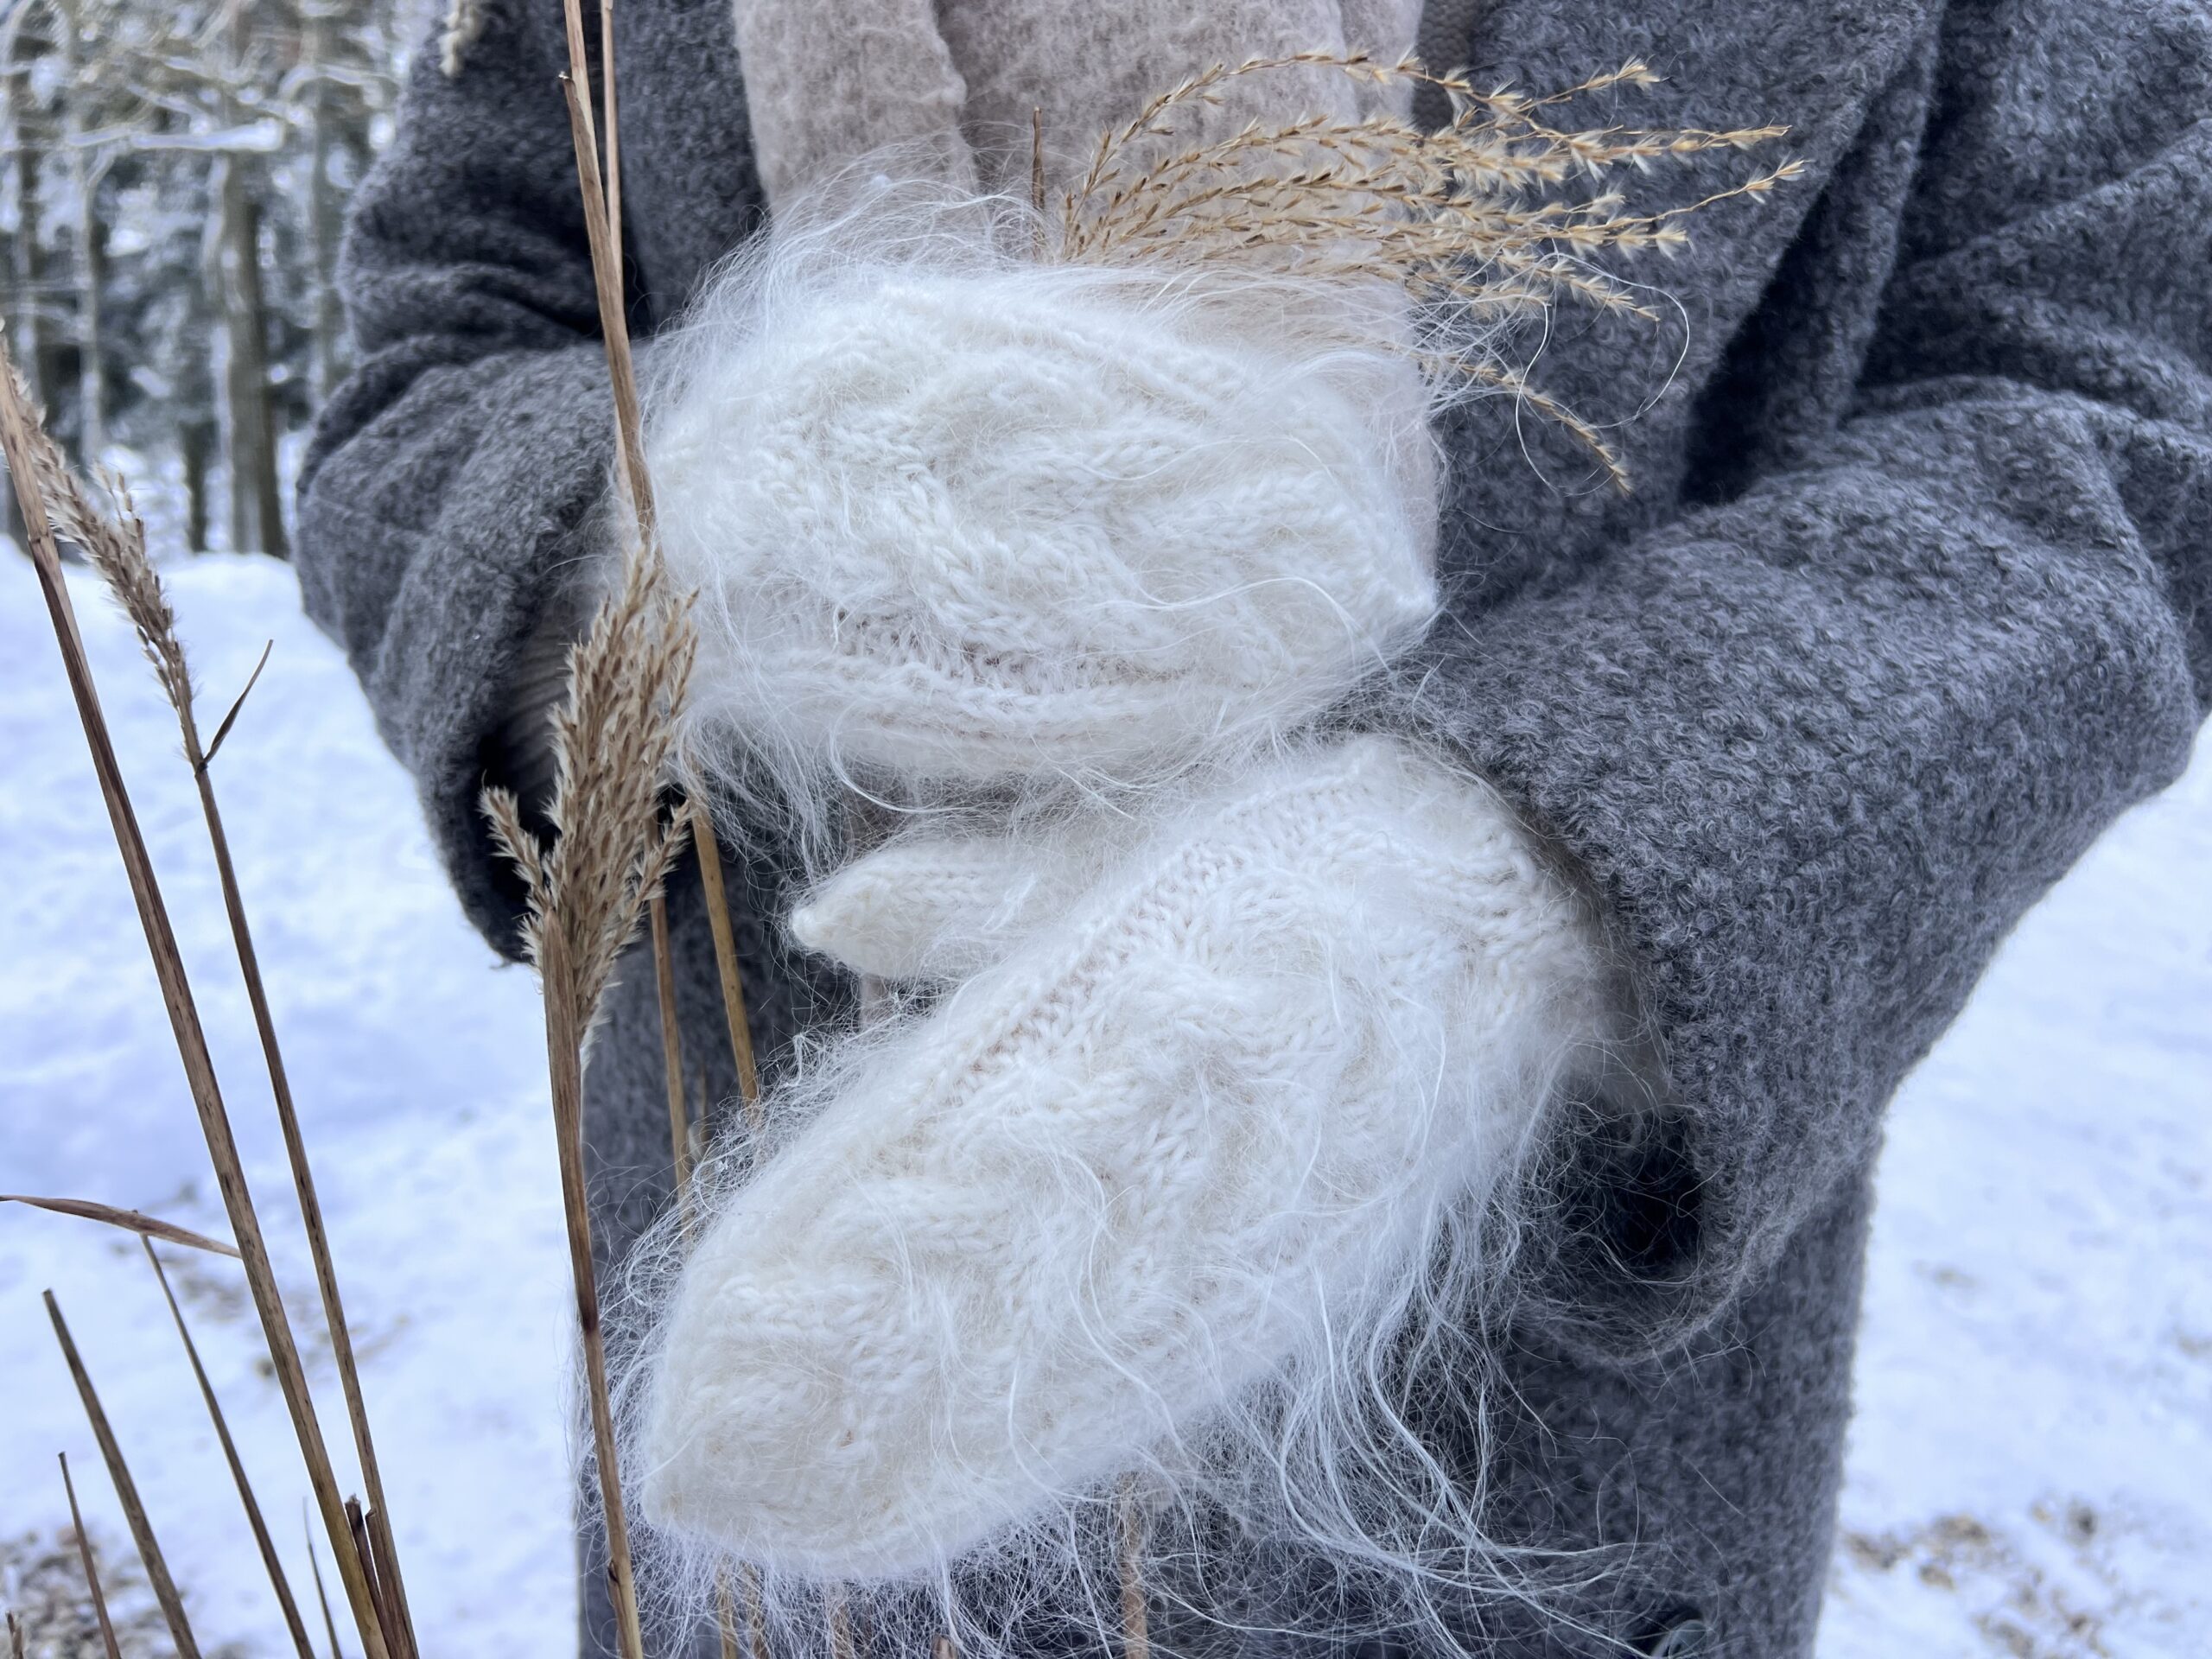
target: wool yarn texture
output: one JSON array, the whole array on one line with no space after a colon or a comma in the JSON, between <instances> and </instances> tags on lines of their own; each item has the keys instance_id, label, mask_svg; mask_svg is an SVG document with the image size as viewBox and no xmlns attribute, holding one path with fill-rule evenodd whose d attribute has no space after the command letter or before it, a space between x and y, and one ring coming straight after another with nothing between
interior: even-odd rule
<instances>
[{"instance_id":1,"label":"wool yarn texture","mask_svg":"<svg viewBox=\"0 0 2212 1659\"><path fill-rule=\"evenodd\" d=\"M963 1559L1062 1534L1110 1477L1141 1466L1171 1491L1244 1491L1243 1504L1332 1515L1328 1485L1396 1438L1395 1410L1356 1386L1363 1366L1428 1309L1419 1291L1447 1227L1515 1169L1549 1083L1602 1032L1606 995L1587 918L1491 796L1411 745L1370 736L1294 753L1214 784L1134 833L1119 816L1027 844L924 836L834 879L801 913L800 933L850 961L975 965L936 1006L849 1048L842 1065L769 1105L772 1118L804 1124L718 1198L630 1379L632 1480L652 1523L785 1577L935 1584ZM1263 1379L1303 1378L1313 1399L1225 1435L1230 1404ZM1344 1522L1373 1548L1379 1494ZM1050 896L1010 914L994 889ZM1029 881L973 879L992 863ZM888 874L922 913L900 915Z\"/></svg>"},{"instance_id":2,"label":"wool yarn texture","mask_svg":"<svg viewBox=\"0 0 2212 1659\"><path fill-rule=\"evenodd\" d=\"M697 591L701 644L686 748L707 764L765 764L794 799L868 775L981 783L1047 776L1096 784L1147 784L1203 755L1256 746L1311 719L1416 639L1434 613L1435 466L1425 382L1404 355L1402 307L1391 296L1348 285L1044 264L1030 257L1031 226L969 198L919 198L906 186L826 221L783 224L721 277L671 350L649 409L649 451L666 556L677 584Z\"/></svg>"}]
</instances>

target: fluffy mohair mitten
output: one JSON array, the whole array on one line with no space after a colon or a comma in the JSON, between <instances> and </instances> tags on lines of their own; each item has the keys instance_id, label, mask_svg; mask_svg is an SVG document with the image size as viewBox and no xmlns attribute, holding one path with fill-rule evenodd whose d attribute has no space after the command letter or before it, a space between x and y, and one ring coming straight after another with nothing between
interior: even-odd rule
<instances>
[{"instance_id":1,"label":"fluffy mohair mitten","mask_svg":"<svg viewBox=\"0 0 2212 1659\"><path fill-rule=\"evenodd\" d=\"M1051 775L1128 783L1298 725L1415 638L1434 613L1435 469L1422 378L1402 356L1398 306L1389 296L1035 264L951 207L938 228L887 232L900 209L876 200L846 227L781 226L705 300L651 410L650 454L666 556L678 585L697 590L701 643L688 720L693 754L739 754L802 774L874 772L974 782Z\"/></svg>"},{"instance_id":2,"label":"fluffy mohair mitten","mask_svg":"<svg viewBox=\"0 0 2212 1659\"><path fill-rule=\"evenodd\" d=\"M934 1575L980 1544L1056 1514L1122 1469L1167 1461L1205 1436L1210 1415L1260 1379L1307 1373L1332 1389L1333 1345L1420 1279L1450 1211L1479 1202L1529 1142L1549 1083L1604 1031L1605 979L1588 918L1492 795L1410 744L1370 736L1294 750L1159 810L1147 827L1074 829L1050 836L897 843L830 880L798 917L799 934L857 966L965 976L931 1010L855 1040L809 1122L719 1199L659 1320L631 1452L641 1499L657 1524L783 1573L867 1580Z\"/></svg>"},{"instance_id":3,"label":"fluffy mohair mitten","mask_svg":"<svg viewBox=\"0 0 2212 1659\"><path fill-rule=\"evenodd\" d=\"M1054 233L997 192L1029 194L1033 162L1057 191L1092 165L1102 135L1208 65L1363 48L1392 62L1413 44L1416 0L1140 0L1103 8L1022 0L740 0L734 13L771 226L697 302L651 400L651 461L664 548L678 583L702 595L687 753L745 781L764 768L802 810L858 772L968 784L1072 775L1085 785L1139 782L1298 727L1416 636L1434 612L1435 473L1427 404L1401 293L1264 270L1075 268L1051 257ZM1406 111L1408 84L1291 67L1216 85L1152 142L1178 147L1262 123Z\"/></svg>"}]
</instances>

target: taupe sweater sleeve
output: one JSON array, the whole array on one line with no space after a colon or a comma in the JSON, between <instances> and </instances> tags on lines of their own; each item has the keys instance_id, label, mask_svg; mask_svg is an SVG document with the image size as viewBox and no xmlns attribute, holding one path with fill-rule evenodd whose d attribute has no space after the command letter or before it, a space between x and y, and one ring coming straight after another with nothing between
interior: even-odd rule
<instances>
[{"instance_id":1,"label":"taupe sweater sleeve","mask_svg":"<svg viewBox=\"0 0 2212 1659\"><path fill-rule=\"evenodd\" d=\"M529 668L525 648L548 606L563 603L569 569L598 550L587 521L607 487L613 419L573 154L557 81L553 35L496 3L458 79L442 74L435 49L417 54L394 142L356 194L340 277L362 361L322 416L302 474L299 569L308 613L341 643L364 683L384 737L416 778L435 840L473 919L500 947L512 950L518 894L502 861L491 855L476 803L482 784L504 770L501 741Z\"/></svg>"},{"instance_id":2,"label":"taupe sweater sleeve","mask_svg":"<svg viewBox=\"0 0 2212 1659\"><path fill-rule=\"evenodd\" d=\"M1559 1220L1538 1248L1539 1303L1592 1346L1625 1351L1680 1341L1773 1261L1796 1225L1872 1155L1883 1103L1963 1003L2006 930L2120 810L2170 782L2185 764L2212 683L2212 21L2198 8L2141 3L2118 29L2101 8L1978 3L1951 8L1935 100L1895 243L1832 248L1823 260L1894 260L1848 415L1837 427L1669 524L1498 606L1459 615L1415 702L1501 790L1580 862L1648 989L1669 1088L1641 1138L1573 1124L1555 1175ZM1755 325L1743 348L1776 359Z\"/></svg>"}]
</instances>

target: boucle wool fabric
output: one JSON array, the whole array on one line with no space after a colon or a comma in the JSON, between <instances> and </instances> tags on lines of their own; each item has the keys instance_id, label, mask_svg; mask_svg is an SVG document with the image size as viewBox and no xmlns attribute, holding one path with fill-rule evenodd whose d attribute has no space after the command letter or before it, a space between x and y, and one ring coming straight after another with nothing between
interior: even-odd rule
<instances>
[{"instance_id":1,"label":"boucle wool fabric","mask_svg":"<svg viewBox=\"0 0 2212 1659\"><path fill-rule=\"evenodd\" d=\"M771 1571L863 1579L938 1570L1014 1521L1050 1512L1159 1442L1185 1442L1215 1406L1290 1361L1327 1371L1336 1342L1437 1248L1446 1209L1510 1166L1541 1090L1600 1023L1607 987L1573 897L1529 855L1522 832L1491 800L1426 757L1372 736L1316 753L1295 751L1171 811L1087 880L1050 883L1073 894L1021 938L943 914L964 954L991 932L1005 951L924 1020L869 1045L818 1115L724 1201L686 1265L666 1325L635 1464L645 1510ZM879 933L912 937L865 861L810 906L805 932L880 957ZM975 840L899 849L892 866L941 908L932 865L974 868ZM1065 830L1035 849L1047 861L1069 856Z\"/></svg>"},{"instance_id":2,"label":"boucle wool fabric","mask_svg":"<svg viewBox=\"0 0 2212 1659\"><path fill-rule=\"evenodd\" d=\"M1648 274L1682 302L1682 332L1652 352L1586 319L1544 344L1538 382L1616 432L1639 485L1624 500L1590 489L1584 458L1500 401L1453 417L1440 561L1448 606L1412 709L1556 845L1648 988L1669 1132L1627 1141L1599 1113L1560 1121L1538 1193L1551 1218L1526 1241L1515 1325L1492 1349L1512 1406L1483 1427L1436 1421L1429 1440L1487 1474L1490 1522L1502 1540L1604 1566L1546 1605L1469 1608L1465 1628L1519 1659L1611 1651L1700 1623L1719 1650L1786 1659L1809 1652L1830 1535L1870 1166L1883 1103L1961 1004L2003 932L2117 813L2177 775L2212 691L2212 349L2202 274L2212 263L2212 22L2183 0L2076 7L2044 0L1497 0L1439 60L1468 61L1478 82L1548 90L1639 53L1669 77L1622 111L1650 124L1787 122L1808 179L1764 211L1710 219L1682 257ZM605 485L610 425L550 13L495 0L461 78L417 67L393 144L357 198L343 280L364 362L328 409L304 471L300 568L309 610L353 654L388 739L410 766L471 916L512 951L516 898L474 812L522 653ZM635 0L623 10L626 191L639 330L670 321L761 216L732 22L721 0ZM612 1254L666 1202L668 1152L652 974L632 971L613 995L587 1083L595 1237ZM772 1070L842 1001L838 984L766 925L791 902L779 856L766 847L730 865L749 990ZM697 883L680 875L671 897L686 1055L714 1099L734 1093ZM1331 1587L1252 1540L1268 1569L1237 1613L1247 1653L1303 1653ZM1155 1604L1161 1639L1219 1645Z\"/></svg>"}]
</instances>

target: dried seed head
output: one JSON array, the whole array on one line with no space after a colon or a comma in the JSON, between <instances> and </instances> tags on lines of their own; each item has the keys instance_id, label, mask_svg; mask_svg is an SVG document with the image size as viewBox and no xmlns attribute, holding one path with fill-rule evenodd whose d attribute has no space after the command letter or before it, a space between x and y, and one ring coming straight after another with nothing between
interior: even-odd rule
<instances>
[{"instance_id":1,"label":"dried seed head","mask_svg":"<svg viewBox=\"0 0 2212 1659\"><path fill-rule=\"evenodd\" d=\"M689 599L675 594L658 551L633 538L624 562L622 584L601 603L585 637L570 650L569 696L551 719L556 785L549 813L556 835L548 847L524 825L514 796L501 788L486 789L483 802L495 842L522 873L529 897L524 939L542 972L550 960L549 936L558 931L569 984L547 986L547 994L570 996L577 1030L589 1030L616 963L683 844L684 820L661 813L661 791L674 740L673 719L684 697L696 645Z\"/></svg>"},{"instance_id":2,"label":"dried seed head","mask_svg":"<svg viewBox=\"0 0 2212 1659\"><path fill-rule=\"evenodd\" d=\"M172 707L188 722L193 693L188 670L168 596L148 552L145 531L126 485L118 475L102 471L98 481L110 505L104 510L73 472L49 433L19 373L11 364L8 368L17 402L31 416L26 423L32 453L33 484L55 535L78 546L127 615Z\"/></svg>"},{"instance_id":3,"label":"dried seed head","mask_svg":"<svg viewBox=\"0 0 2212 1659\"><path fill-rule=\"evenodd\" d=\"M1489 356L1465 349L1469 321L1573 302L1656 323L1658 315L1625 283L1590 262L1600 252L1674 251L1687 239L1682 220L1725 200L1760 197L1802 170L1789 161L1681 207L1631 215L1619 189L1561 197L1578 181L1598 181L1659 162L1751 149L1783 137L1785 128L1570 130L1552 124L1548 111L1595 92L1654 85L1659 79L1639 60L1545 98L1478 90L1462 77L1431 74L1413 57L1385 64L1363 53L1306 52L1213 67L1148 101L1128 123L1102 136L1087 174L1059 202L1052 256L1071 262L1275 268L1301 277L1385 283L1404 290L1412 302L1415 350L1430 370L1511 392L1572 433L1602 459L1617 483L1626 483L1618 459L1593 428ZM1313 116L1272 126L1255 122L1218 141L1173 148L1179 117L1215 102L1224 84L1245 75L1318 67L1373 84L1427 84L1447 93L1452 121L1432 133L1388 113L1355 120Z\"/></svg>"}]
</instances>

